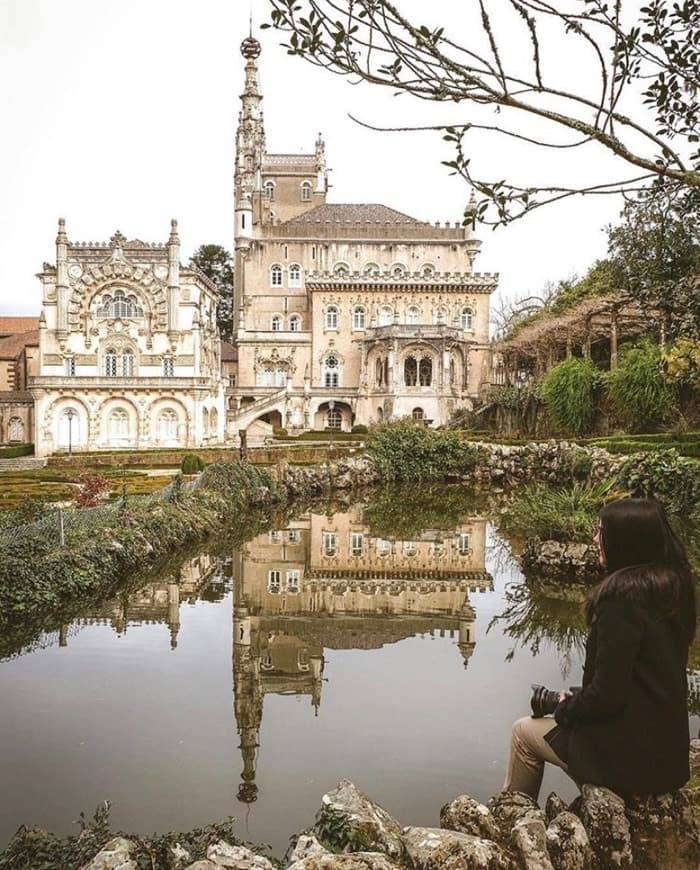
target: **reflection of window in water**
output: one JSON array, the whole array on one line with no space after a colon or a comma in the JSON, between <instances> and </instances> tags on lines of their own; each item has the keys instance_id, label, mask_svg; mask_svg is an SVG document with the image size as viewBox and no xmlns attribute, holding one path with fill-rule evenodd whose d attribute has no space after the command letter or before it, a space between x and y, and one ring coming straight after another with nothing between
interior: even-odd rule
<instances>
[{"instance_id":1,"label":"reflection of window in water","mask_svg":"<svg viewBox=\"0 0 700 870\"><path fill-rule=\"evenodd\" d=\"M261 668L264 670L272 670L274 666L271 656L269 652L265 652L261 658Z\"/></svg>"},{"instance_id":2,"label":"reflection of window in water","mask_svg":"<svg viewBox=\"0 0 700 870\"><path fill-rule=\"evenodd\" d=\"M306 649L300 649L297 655L297 659L298 669L301 671L309 671L308 650Z\"/></svg>"},{"instance_id":3,"label":"reflection of window in water","mask_svg":"<svg viewBox=\"0 0 700 870\"><path fill-rule=\"evenodd\" d=\"M363 533L353 532L351 535L351 551L352 555L357 556L362 554L364 538Z\"/></svg>"},{"instance_id":4,"label":"reflection of window in water","mask_svg":"<svg viewBox=\"0 0 700 870\"><path fill-rule=\"evenodd\" d=\"M286 576L287 587L287 591L291 593L297 593L299 590L300 573L298 569L294 569L292 570L288 570Z\"/></svg>"},{"instance_id":5,"label":"reflection of window in water","mask_svg":"<svg viewBox=\"0 0 700 870\"><path fill-rule=\"evenodd\" d=\"M275 569L268 571L268 590L273 593L279 593L281 585L281 571Z\"/></svg>"},{"instance_id":6,"label":"reflection of window in water","mask_svg":"<svg viewBox=\"0 0 700 870\"><path fill-rule=\"evenodd\" d=\"M288 540L290 543L294 543L298 542L299 538L299 530L288 530L287 535Z\"/></svg>"},{"instance_id":7,"label":"reflection of window in water","mask_svg":"<svg viewBox=\"0 0 700 870\"><path fill-rule=\"evenodd\" d=\"M418 546L417 542L413 541L406 541L403 545L403 551L406 556L413 556L417 554L418 550Z\"/></svg>"},{"instance_id":8,"label":"reflection of window in water","mask_svg":"<svg viewBox=\"0 0 700 870\"><path fill-rule=\"evenodd\" d=\"M325 556L335 556L337 549L336 533L331 531L323 531L323 551Z\"/></svg>"},{"instance_id":9,"label":"reflection of window in water","mask_svg":"<svg viewBox=\"0 0 700 870\"><path fill-rule=\"evenodd\" d=\"M458 551L460 555L467 555L470 553L469 540L469 533L460 533L458 540Z\"/></svg>"},{"instance_id":10,"label":"reflection of window in water","mask_svg":"<svg viewBox=\"0 0 700 870\"><path fill-rule=\"evenodd\" d=\"M377 551L378 555L383 556L387 555L391 553L391 544L389 541L382 539L377 539L376 546Z\"/></svg>"},{"instance_id":11,"label":"reflection of window in water","mask_svg":"<svg viewBox=\"0 0 700 870\"><path fill-rule=\"evenodd\" d=\"M277 530L269 532L269 539L270 543L278 543L281 539L281 532Z\"/></svg>"}]
</instances>

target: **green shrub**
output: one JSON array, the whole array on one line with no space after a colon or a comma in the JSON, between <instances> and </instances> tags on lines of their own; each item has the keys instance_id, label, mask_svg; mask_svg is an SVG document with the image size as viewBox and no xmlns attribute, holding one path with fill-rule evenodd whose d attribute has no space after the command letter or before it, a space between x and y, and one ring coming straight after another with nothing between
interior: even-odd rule
<instances>
[{"instance_id":1,"label":"green shrub","mask_svg":"<svg viewBox=\"0 0 700 870\"><path fill-rule=\"evenodd\" d=\"M480 447L464 440L457 431L437 431L409 419L373 427L370 431L366 443L368 453L373 457L382 476L387 480L402 481L434 480L466 475L474 469L480 456Z\"/></svg>"},{"instance_id":2,"label":"green shrub","mask_svg":"<svg viewBox=\"0 0 700 870\"><path fill-rule=\"evenodd\" d=\"M623 349L618 366L609 373L608 380L608 393L617 412L627 425L633 429L652 427L677 414L677 395L663 371L661 347L647 339L637 344Z\"/></svg>"},{"instance_id":3,"label":"green shrub","mask_svg":"<svg viewBox=\"0 0 700 870\"><path fill-rule=\"evenodd\" d=\"M635 496L656 498L664 503L670 512L685 518L697 513L700 505L700 465L692 459L682 456L674 449L652 451L629 458L618 474L617 485L629 491Z\"/></svg>"},{"instance_id":4,"label":"green shrub","mask_svg":"<svg viewBox=\"0 0 700 870\"><path fill-rule=\"evenodd\" d=\"M0 447L0 459L4 459L15 458L34 454L34 444L30 443L20 444Z\"/></svg>"},{"instance_id":5,"label":"green shrub","mask_svg":"<svg viewBox=\"0 0 700 870\"><path fill-rule=\"evenodd\" d=\"M286 428L282 427L274 427L273 430L273 437L278 438L288 438L288 432Z\"/></svg>"},{"instance_id":6,"label":"green shrub","mask_svg":"<svg viewBox=\"0 0 700 870\"><path fill-rule=\"evenodd\" d=\"M596 393L600 380L600 374L591 361L572 357L560 363L551 369L542 386L541 393L554 425L562 432L580 435L588 432L592 429L596 413Z\"/></svg>"},{"instance_id":7,"label":"green shrub","mask_svg":"<svg viewBox=\"0 0 700 870\"><path fill-rule=\"evenodd\" d=\"M181 463L181 472L184 474L194 474L204 469L204 463L199 455L192 453L188 453L183 456Z\"/></svg>"},{"instance_id":8,"label":"green shrub","mask_svg":"<svg viewBox=\"0 0 700 870\"><path fill-rule=\"evenodd\" d=\"M356 434L367 434L369 430L367 426L363 424L354 424L351 429L351 433Z\"/></svg>"}]
</instances>

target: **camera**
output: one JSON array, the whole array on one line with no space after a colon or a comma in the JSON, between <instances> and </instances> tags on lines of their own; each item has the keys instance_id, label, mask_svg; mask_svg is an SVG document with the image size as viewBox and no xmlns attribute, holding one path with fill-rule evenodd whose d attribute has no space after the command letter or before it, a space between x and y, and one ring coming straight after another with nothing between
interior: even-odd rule
<instances>
[{"instance_id":1,"label":"camera","mask_svg":"<svg viewBox=\"0 0 700 870\"><path fill-rule=\"evenodd\" d=\"M558 705L560 700L559 692L547 689L545 686L537 684L531 684L532 694L530 702L533 718L540 718L546 715L553 713Z\"/></svg>"}]
</instances>

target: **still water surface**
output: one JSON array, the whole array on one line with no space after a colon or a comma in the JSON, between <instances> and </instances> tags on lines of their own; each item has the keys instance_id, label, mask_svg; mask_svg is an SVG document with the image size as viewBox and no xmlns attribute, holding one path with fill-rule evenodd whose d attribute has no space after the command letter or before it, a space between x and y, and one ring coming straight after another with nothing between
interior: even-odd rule
<instances>
[{"instance_id":1,"label":"still water surface","mask_svg":"<svg viewBox=\"0 0 700 870\"><path fill-rule=\"evenodd\" d=\"M352 780L405 824L437 825L440 805L464 791L484 800L501 788L511 721L528 711L529 683L540 682L556 687L580 680L581 652L575 642L576 604L531 594L484 511L430 518L430 528L377 530L370 525L371 509L365 503L340 513L310 512L245 544L225 559L205 552L184 562L174 574L84 613L60 632L44 636L42 646L0 664L0 848L23 822L67 834L79 812L111 800L113 828L145 832L189 829L233 814L241 837L270 844L277 855L283 853L290 835L310 825L323 793L344 777ZM574 789L562 773L549 771L543 787L573 798ZM487 631L494 616L508 614Z\"/></svg>"}]
</instances>

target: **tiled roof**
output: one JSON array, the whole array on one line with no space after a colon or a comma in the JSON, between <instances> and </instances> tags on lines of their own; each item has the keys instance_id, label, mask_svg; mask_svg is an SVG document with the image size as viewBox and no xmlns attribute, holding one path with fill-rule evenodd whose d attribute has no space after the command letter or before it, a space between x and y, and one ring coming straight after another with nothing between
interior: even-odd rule
<instances>
[{"instance_id":1,"label":"tiled roof","mask_svg":"<svg viewBox=\"0 0 700 870\"><path fill-rule=\"evenodd\" d=\"M402 213L381 204L351 203L344 203L330 204L326 203L316 207L287 221L285 225L316 224L330 224L334 223L353 224L364 224L371 223L376 224L407 225L424 225L424 223Z\"/></svg>"},{"instance_id":2,"label":"tiled roof","mask_svg":"<svg viewBox=\"0 0 700 870\"><path fill-rule=\"evenodd\" d=\"M19 333L11 335L5 338L0 338L0 359L15 359L26 346L38 346L39 342L39 331L37 330Z\"/></svg>"},{"instance_id":3,"label":"tiled roof","mask_svg":"<svg viewBox=\"0 0 700 870\"><path fill-rule=\"evenodd\" d=\"M13 316L0 316L0 337L37 330L39 327L39 317Z\"/></svg>"},{"instance_id":4,"label":"tiled roof","mask_svg":"<svg viewBox=\"0 0 700 870\"><path fill-rule=\"evenodd\" d=\"M238 360L238 349L228 342L222 341L221 344L221 359L225 362L232 362Z\"/></svg>"}]
</instances>

